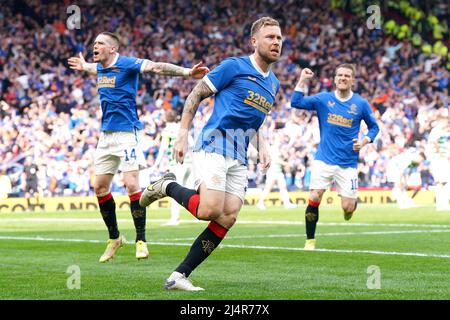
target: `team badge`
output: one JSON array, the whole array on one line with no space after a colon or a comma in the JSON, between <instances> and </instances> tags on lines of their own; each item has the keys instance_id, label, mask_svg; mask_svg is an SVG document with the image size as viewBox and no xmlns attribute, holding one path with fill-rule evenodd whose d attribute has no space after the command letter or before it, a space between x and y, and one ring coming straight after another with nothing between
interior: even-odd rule
<instances>
[{"instance_id":1,"label":"team badge","mask_svg":"<svg viewBox=\"0 0 450 320\"><path fill-rule=\"evenodd\" d=\"M316 221L317 217L317 214L316 214L312 212L307 212L305 216L306 216L306 220L310 222Z\"/></svg>"},{"instance_id":2,"label":"team badge","mask_svg":"<svg viewBox=\"0 0 450 320\"><path fill-rule=\"evenodd\" d=\"M354 104L353 103L350 107L350 110L349 108L348 113L355 114L355 115L357 114L356 109L357 111L357 106Z\"/></svg>"},{"instance_id":3,"label":"team badge","mask_svg":"<svg viewBox=\"0 0 450 320\"><path fill-rule=\"evenodd\" d=\"M209 240L202 240L202 248L205 253L209 255L213 250L214 250L215 246L213 242Z\"/></svg>"},{"instance_id":4,"label":"team badge","mask_svg":"<svg viewBox=\"0 0 450 320\"><path fill-rule=\"evenodd\" d=\"M222 178L218 175L216 174L211 177L211 182L215 185L217 186L221 184L222 180Z\"/></svg>"}]
</instances>

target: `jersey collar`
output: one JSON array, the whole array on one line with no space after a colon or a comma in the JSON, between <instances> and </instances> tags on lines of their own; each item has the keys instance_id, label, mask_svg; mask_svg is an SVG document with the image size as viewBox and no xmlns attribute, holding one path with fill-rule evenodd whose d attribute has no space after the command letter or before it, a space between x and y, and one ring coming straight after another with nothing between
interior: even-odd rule
<instances>
[{"instance_id":1,"label":"jersey collar","mask_svg":"<svg viewBox=\"0 0 450 320\"><path fill-rule=\"evenodd\" d=\"M262 71L258 64L257 63L254 57L254 54L253 54L249 56L251 62L253 66L263 77L267 78L269 76L270 70L267 72L266 73Z\"/></svg>"},{"instance_id":2,"label":"jersey collar","mask_svg":"<svg viewBox=\"0 0 450 320\"><path fill-rule=\"evenodd\" d=\"M337 99L342 102L345 102L350 100L353 96L353 91L350 91L350 95L346 98L344 99L340 98L337 94L337 92L335 89L334 94L336 98Z\"/></svg>"},{"instance_id":3,"label":"jersey collar","mask_svg":"<svg viewBox=\"0 0 450 320\"><path fill-rule=\"evenodd\" d=\"M116 53L113 61L110 65L105 68L105 69L108 68L109 68L116 64L117 61L119 57L119 55L120 54Z\"/></svg>"}]
</instances>

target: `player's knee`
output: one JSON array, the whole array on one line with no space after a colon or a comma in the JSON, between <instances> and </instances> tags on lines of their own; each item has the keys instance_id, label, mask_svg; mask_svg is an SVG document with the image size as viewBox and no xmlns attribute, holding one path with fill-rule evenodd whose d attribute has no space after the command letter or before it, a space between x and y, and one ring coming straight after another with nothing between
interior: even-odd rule
<instances>
[{"instance_id":1,"label":"player's knee","mask_svg":"<svg viewBox=\"0 0 450 320\"><path fill-rule=\"evenodd\" d=\"M103 195L109 192L109 187L107 186L94 184L94 191L96 195Z\"/></svg>"},{"instance_id":2,"label":"player's knee","mask_svg":"<svg viewBox=\"0 0 450 320\"><path fill-rule=\"evenodd\" d=\"M198 210L197 217L202 220L215 220L220 217L221 214L223 214L223 209L215 206L207 206Z\"/></svg>"},{"instance_id":3,"label":"player's knee","mask_svg":"<svg viewBox=\"0 0 450 320\"><path fill-rule=\"evenodd\" d=\"M128 192L128 194L132 194L135 193L140 190L140 188L138 184L134 182L127 182L129 183L125 183L124 185Z\"/></svg>"},{"instance_id":4,"label":"player's knee","mask_svg":"<svg viewBox=\"0 0 450 320\"><path fill-rule=\"evenodd\" d=\"M310 193L310 199L316 202L320 203L322 198L323 192L321 192L318 190L312 190Z\"/></svg>"},{"instance_id":5,"label":"player's knee","mask_svg":"<svg viewBox=\"0 0 450 320\"><path fill-rule=\"evenodd\" d=\"M348 203L342 204L342 208L344 212L344 213L349 214L353 213L356 209L356 202L350 202Z\"/></svg>"},{"instance_id":6,"label":"player's knee","mask_svg":"<svg viewBox=\"0 0 450 320\"><path fill-rule=\"evenodd\" d=\"M228 230L229 229L236 223L237 218L237 214L235 215L228 215L224 216L223 222L224 228L225 226Z\"/></svg>"}]
</instances>

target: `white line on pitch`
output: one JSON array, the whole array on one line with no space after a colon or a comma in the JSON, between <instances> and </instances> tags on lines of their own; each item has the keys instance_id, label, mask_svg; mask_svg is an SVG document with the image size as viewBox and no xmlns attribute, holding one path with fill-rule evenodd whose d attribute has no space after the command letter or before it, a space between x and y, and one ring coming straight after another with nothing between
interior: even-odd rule
<instances>
[{"instance_id":1,"label":"white line on pitch","mask_svg":"<svg viewBox=\"0 0 450 320\"><path fill-rule=\"evenodd\" d=\"M416 227L439 228L449 228L450 224L409 224L387 223L368 223L346 222L319 222L319 225L326 226L347 226L345 227L361 226L374 227L372 226L391 227ZM102 218L0 218L0 223L23 222L40 222L47 223L52 222L59 223L57 222L78 223L103 223ZM238 220L236 224L257 224L280 225L304 225L304 222L300 221L278 220ZM184 219L180 221L182 224L193 223L201 223L206 221L196 220L190 220ZM123 223L132 223L132 218L128 219L118 219L118 222ZM151 222L167 222L167 219L147 219Z\"/></svg>"},{"instance_id":2,"label":"white line on pitch","mask_svg":"<svg viewBox=\"0 0 450 320\"><path fill-rule=\"evenodd\" d=\"M450 232L450 228L446 230L409 230L387 231L360 232L348 232L326 233L317 233L317 236L337 236L360 235L375 235L398 234L403 234L426 233L441 233ZM304 237L304 234L270 234L268 235L264 235L242 236L227 236L227 239L245 239L268 238L283 238L300 237ZM184 238L173 238L159 239L162 241L175 241L196 240L192 237L186 237Z\"/></svg>"},{"instance_id":3,"label":"white line on pitch","mask_svg":"<svg viewBox=\"0 0 450 320\"><path fill-rule=\"evenodd\" d=\"M430 257L450 259L450 255L407 252L384 251L364 250L336 249L316 249L313 251L322 252L349 253L376 254L381 255L417 256L418 257ZM96 240L74 239L55 238L33 237L22 237L0 236L0 240L14 240L39 241L62 242L92 243L103 243L106 241ZM256 250L272 250L295 251L304 251L303 248L287 247L263 246L236 245L226 244L221 244L218 248L258 249ZM175 246L183 246L190 247L191 243L156 242L150 241L149 244L152 245Z\"/></svg>"}]
</instances>

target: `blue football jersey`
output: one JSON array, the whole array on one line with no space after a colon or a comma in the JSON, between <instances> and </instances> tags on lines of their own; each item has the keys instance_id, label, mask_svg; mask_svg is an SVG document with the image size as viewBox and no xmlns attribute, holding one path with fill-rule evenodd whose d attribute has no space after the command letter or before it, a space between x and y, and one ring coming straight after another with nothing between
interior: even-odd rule
<instances>
[{"instance_id":1,"label":"blue football jersey","mask_svg":"<svg viewBox=\"0 0 450 320\"><path fill-rule=\"evenodd\" d=\"M143 125L139 120L137 113L136 103L136 99L140 69L145 60L117 55L115 62L110 66L103 68L99 62L97 65L97 86L100 97L101 106L103 114L101 131L125 131L132 132L136 129L142 129Z\"/></svg>"},{"instance_id":2,"label":"blue football jersey","mask_svg":"<svg viewBox=\"0 0 450 320\"><path fill-rule=\"evenodd\" d=\"M361 121L364 121L369 129L366 135L372 143L379 131L377 123L372 110L367 100L354 92L349 99L345 100L338 99L335 92L322 92L312 96L304 97L302 92L296 90L292 97L291 106L299 109L316 110L319 121L320 133L320 141L315 158L329 164L344 167L357 167L358 153L353 150L353 139L358 139Z\"/></svg>"},{"instance_id":3,"label":"blue football jersey","mask_svg":"<svg viewBox=\"0 0 450 320\"><path fill-rule=\"evenodd\" d=\"M236 159L241 163L246 165L248 144L265 120L266 115L270 112L279 89L279 81L270 69L266 74L260 69L252 56L227 58L223 61L203 79L215 94L215 102L212 114L196 140L194 151L203 150L220 154Z\"/></svg>"}]
</instances>

